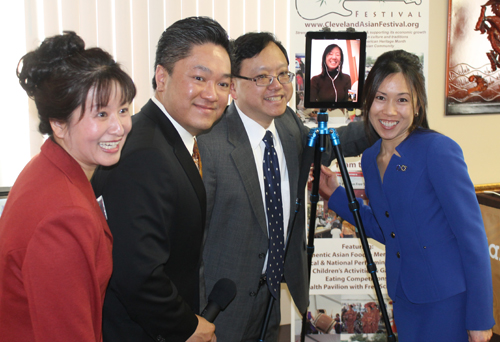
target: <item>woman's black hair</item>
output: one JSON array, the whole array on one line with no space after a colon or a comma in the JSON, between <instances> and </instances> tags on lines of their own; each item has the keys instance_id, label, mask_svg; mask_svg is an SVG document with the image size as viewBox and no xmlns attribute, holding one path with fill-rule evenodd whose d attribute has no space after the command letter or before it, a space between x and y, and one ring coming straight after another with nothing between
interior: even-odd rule
<instances>
[{"instance_id":1,"label":"woman's black hair","mask_svg":"<svg viewBox=\"0 0 500 342\"><path fill-rule=\"evenodd\" d=\"M85 43L76 33L69 31L61 35L46 38L37 49L28 53L21 58L16 71L19 82L30 98L34 99L40 120L39 131L43 134L53 135L50 120L68 122L71 115L77 108L81 108L80 119L85 111L86 100L89 92L93 92L92 104L99 108L107 105L114 89L114 84L119 85L121 92L121 104L131 103L136 94L136 89L132 80L113 59L111 55L100 48L85 49Z\"/></svg>"},{"instance_id":2,"label":"woman's black hair","mask_svg":"<svg viewBox=\"0 0 500 342\"><path fill-rule=\"evenodd\" d=\"M418 57L414 54L401 50L395 50L386 52L379 56L369 73L365 81L363 93L364 102L362 108L366 131L373 137L374 131L369 119L369 112L378 90L383 81L389 76L400 72L404 77L410 90L413 107L416 110L414 119L408 130L409 134L417 129L429 130L427 118L427 97L425 87L425 79L422 65Z\"/></svg>"}]
</instances>

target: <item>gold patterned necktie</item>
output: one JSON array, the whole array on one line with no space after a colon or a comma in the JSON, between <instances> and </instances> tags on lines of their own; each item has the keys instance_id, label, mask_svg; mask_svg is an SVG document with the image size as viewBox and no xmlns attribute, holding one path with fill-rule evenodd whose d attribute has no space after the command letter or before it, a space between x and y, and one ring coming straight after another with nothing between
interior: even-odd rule
<instances>
[{"instance_id":1,"label":"gold patterned necktie","mask_svg":"<svg viewBox=\"0 0 500 342\"><path fill-rule=\"evenodd\" d=\"M202 164L198 147L196 138L195 140L194 138L194 144L192 157L195 164L198 169L199 172L201 177L202 177Z\"/></svg>"}]
</instances>

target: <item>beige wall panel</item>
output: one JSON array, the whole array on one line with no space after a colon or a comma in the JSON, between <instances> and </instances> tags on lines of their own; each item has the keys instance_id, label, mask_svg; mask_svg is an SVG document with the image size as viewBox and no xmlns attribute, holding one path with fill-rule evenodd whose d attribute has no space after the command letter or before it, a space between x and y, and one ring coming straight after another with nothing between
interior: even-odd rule
<instances>
[{"instance_id":1,"label":"beige wall panel","mask_svg":"<svg viewBox=\"0 0 500 342\"><path fill-rule=\"evenodd\" d=\"M134 103L133 113L137 113L140 109L148 100L151 96L150 89L152 89L150 76L149 53L149 17L148 8L143 0L132 0L132 25L133 29L132 34L133 43L132 47L133 55L133 78L138 91Z\"/></svg>"},{"instance_id":2,"label":"beige wall panel","mask_svg":"<svg viewBox=\"0 0 500 342\"><path fill-rule=\"evenodd\" d=\"M214 17L214 5L215 7L214 1L220 3L220 5L224 6L224 3L220 1L212 0L197 0L198 6L198 15L201 16L206 16L212 18Z\"/></svg>"},{"instance_id":3,"label":"beige wall panel","mask_svg":"<svg viewBox=\"0 0 500 342\"><path fill-rule=\"evenodd\" d=\"M165 6L165 15L166 21L165 28L169 26L176 21L182 18L183 17L181 13L181 7L182 1L176 0L164 0Z\"/></svg>"},{"instance_id":4,"label":"beige wall panel","mask_svg":"<svg viewBox=\"0 0 500 342\"><path fill-rule=\"evenodd\" d=\"M275 34L285 47L290 54L290 48L289 35L290 37L289 28L289 14L290 0L274 0L275 4L275 16L274 20Z\"/></svg>"},{"instance_id":5,"label":"beige wall panel","mask_svg":"<svg viewBox=\"0 0 500 342\"><path fill-rule=\"evenodd\" d=\"M27 115L29 123L27 127L21 126L27 122L24 117L17 118L12 120L13 127L18 127L19 135L26 137L26 129L29 137L29 156L26 155L26 151L22 150L15 151L20 160L11 160L5 161L5 167L11 167L9 165L14 165L15 169L20 172L31 156L38 153L43 142L43 138L38 131L38 125L39 123L37 111L34 101L28 99L21 87L16 84L13 90L15 93L14 97L18 96L28 103L28 111ZM38 28L38 21L36 0L25 0L24 6L25 30L25 36L26 50L11 57L18 62L25 52L35 49L40 44ZM9 176L7 181L3 181L4 175L0 176L1 181L0 186L11 186L12 184L10 173L7 170L5 171ZM13 66L3 64L6 69L5 72L11 72ZM3 150L0 155L4 155Z\"/></svg>"},{"instance_id":6,"label":"beige wall panel","mask_svg":"<svg viewBox=\"0 0 500 342\"><path fill-rule=\"evenodd\" d=\"M60 28L59 27L59 17L57 0L44 0L43 3L43 15L44 19L43 24L43 28L45 36L51 36L59 33Z\"/></svg>"},{"instance_id":7,"label":"beige wall panel","mask_svg":"<svg viewBox=\"0 0 500 342\"><path fill-rule=\"evenodd\" d=\"M36 0L25 0L24 12L25 26L25 33L26 51L36 48L40 44L39 38L38 25L39 25L38 21Z\"/></svg>"},{"instance_id":8,"label":"beige wall panel","mask_svg":"<svg viewBox=\"0 0 500 342\"><path fill-rule=\"evenodd\" d=\"M275 0L260 0L260 10L258 14L259 19L260 23L260 27L259 31L264 32L268 32L275 33Z\"/></svg>"},{"instance_id":9,"label":"beige wall panel","mask_svg":"<svg viewBox=\"0 0 500 342\"><path fill-rule=\"evenodd\" d=\"M193 16L197 16L198 2L197 0L182 0L181 3L182 3L181 7L182 11L182 18L185 18Z\"/></svg>"},{"instance_id":10,"label":"beige wall panel","mask_svg":"<svg viewBox=\"0 0 500 342\"><path fill-rule=\"evenodd\" d=\"M215 4L214 9L214 19L218 21L227 32L229 28L229 12L230 0L214 0Z\"/></svg>"},{"instance_id":11,"label":"beige wall panel","mask_svg":"<svg viewBox=\"0 0 500 342\"><path fill-rule=\"evenodd\" d=\"M70 30L68 31L73 31L78 33L80 30L79 3L81 2L77 0L61 0L61 8L60 10L61 14L62 30L65 31Z\"/></svg>"},{"instance_id":12,"label":"beige wall panel","mask_svg":"<svg viewBox=\"0 0 500 342\"><path fill-rule=\"evenodd\" d=\"M148 74L148 79L147 88L141 90L143 93L148 95L147 99L153 95L152 83L152 79L154 76L154 66L157 43L166 27L166 8L167 4L163 1L149 1L149 57L147 70ZM144 102L138 102L138 107L136 112L146 103Z\"/></svg>"},{"instance_id":13,"label":"beige wall panel","mask_svg":"<svg viewBox=\"0 0 500 342\"><path fill-rule=\"evenodd\" d=\"M115 38L114 36L115 49L113 56L116 61L121 64L123 70L125 70L131 77L133 74L133 62L132 39L132 27L130 1L120 0L116 0L116 4L114 10L114 26ZM135 113L132 107L131 109L132 113Z\"/></svg>"},{"instance_id":14,"label":"beige wall panel","mask_svg":"<svg viewBox=\"0 0 500 342\"><path fill-rule=\"evenodd\" d=\"M240 20L244 20L244 33L252 32L256 32L260 31L259 26L259 8L260 0L244 0L244 17L240 18Z\"/></svg>"},{"instance_id":15,"label":"beige wall panel","mask_svg":"<svg viewBox=\"0 0 500 342\"><path fill-rule=\"evenodd\" d=\"M238 0L230 0L229 7L229 11L230 15L228 27L225 27L229 34L230 38L235 39L241 35L246 32L244 27L245 23L245 14L248 15L248 13L244 13L245 9L243 6L244 1Z\"/></svg>"},{"instance_id":16,"label":"beige wall panel","mask_svg":"<svg viewBox=\"0 0 500 342\"><path fill-rule=\"evenodd\" d=\"M97 26L98 42L98 46L110 53L113 54L115 50L114 41L113 36L115 33L113 26L112 0L99 0L97 3Z\"/></svg>"},{"instance_id":17,"label":"beige wall panel","mask_svg":"<svg viewBox=\"0 0 500 342\"><path fill-rule=\"evenodd\" d=\"M78 2L79 4L79 21L80 23L78 32L80 36L84 39L87 47L93 46L97 46L98 42L97 29L97 9L95 1L85 1L83 0Z\"/></svg>"}]
</instances>

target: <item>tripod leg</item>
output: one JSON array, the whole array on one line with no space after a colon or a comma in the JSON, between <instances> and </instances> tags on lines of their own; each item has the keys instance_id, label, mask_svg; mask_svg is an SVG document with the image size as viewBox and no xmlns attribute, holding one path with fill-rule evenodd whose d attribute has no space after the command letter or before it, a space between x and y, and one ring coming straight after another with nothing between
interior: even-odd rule
<instances>
[{"instance_id":1,"label":"tripod leg","mask_svg":"<svg viewBox=\"0 0 500 342\"><path fill-rule=\"evenodd\" d=\"M396 340L395 335L393 334L388 315L376 273L376 266L373 261L369 246L362 222L359 210L359 204L356 200L343 155L340 146L332 136L332 141L338 164L344 183L348 199L350 209L353 214L356 225L359 231L360 239L366 259L368 271L371 275L377 297L382 314L387 333L387 340L390 342L395 342Z\"/></svg>"},{"instance_id":2,"label":"tripod leg","mask_svg":"<svg viewBox=\"0 0 500 342\"><path fill-rule=\"evenodd\" d=\"M261 331L260 337L258 340L258 342L264 342L265 340L265 336L267 331L268 325L273 307L275 300L273 296L271 295L268 302L268 305L265 317Z\"/></svg>"},{"instance_id":3,"label":"tripod leg","mask_svg":"<svg viewBox=\"0 0 500 342\"><path fill-rule=\"evenodd\" d=\"M321 165L323 141L315 144L314 163L313 175L314 177L310 198L311 205L310 208L310 212L308 236L307 252L308 272L308 286L310 286L310 282L312 265L312 259L314 252L314 239L315 227L317 204L319 200L319 184ZM307 307L302 319L301 342L304 342L307 328ZM322 137L320 134L319 138ZM325 138L323 135L323 140Z\"/></svg>"}]
</instances>

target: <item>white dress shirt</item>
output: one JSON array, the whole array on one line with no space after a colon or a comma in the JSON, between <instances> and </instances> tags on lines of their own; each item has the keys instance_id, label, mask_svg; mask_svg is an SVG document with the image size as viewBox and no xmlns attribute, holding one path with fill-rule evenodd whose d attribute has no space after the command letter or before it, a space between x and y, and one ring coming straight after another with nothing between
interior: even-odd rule
<instances>
[{"instance_id":1,"label":"white dress shirt","mask_svg":"<svg viewBox=\"0 0 500 342\"><path fill-rule=\"evenodd\" d=\"M157 98L153 96L151 99L162 111L167 117L171 122L179 134L190 155L193 155L194 144L194 140L197 139L183 127L168 113L163 105Z\"/></svg>"},{"instance_id":2,"label":"white dress shirt","mask_svg":"<svg viewBox=\"0 0 500 342\"><path fill-rule=\"evenodd\" d=\"M286 240L290 215L290 188L288 172L286 161L281 142L273 120L270 126L266 129L258 123L244 114L235 103L235 106L242 121L249 139L253 153L258 176L264 207L266 202L263 173L263 157L265 149L265 143L262 141L265 135L267 130L272 132L274 140L274 145L278 158L280 171L281 181L283 216L284 240ZM267 267L267 254L263 272L264 274ZM263 209L266 215L266 224L267 222L267 211Z\"/></svg>"}]
</instances>

